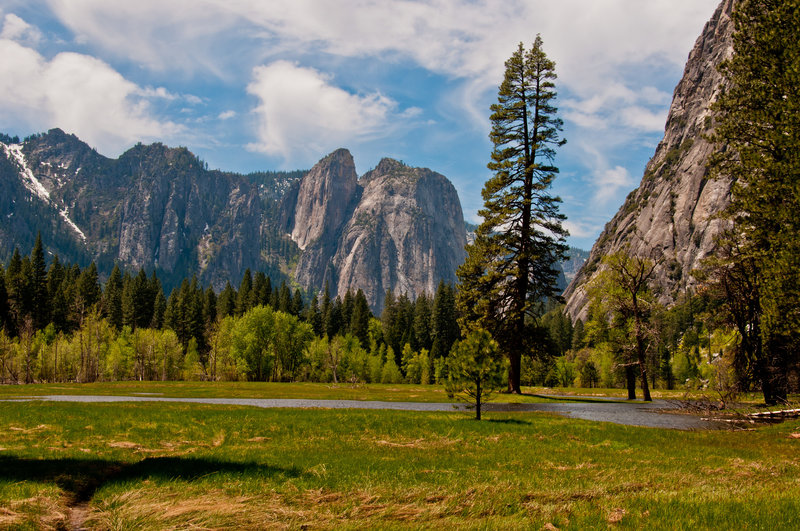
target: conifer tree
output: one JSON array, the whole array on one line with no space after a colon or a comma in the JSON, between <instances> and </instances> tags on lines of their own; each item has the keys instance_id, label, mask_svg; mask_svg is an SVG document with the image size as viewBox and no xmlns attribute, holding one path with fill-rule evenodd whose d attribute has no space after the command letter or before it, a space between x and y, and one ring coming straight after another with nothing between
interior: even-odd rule
<instances>
[{"instance_id":1,"label":"conifer tree","mask_svg":"<svg viewBox=\"0 0 800 531\"><path fill-rule=\"evenodd\" d=\"M369 321L372 315L365 295L360 288L354 297L353 308L349 327L352 334L359 339L363 348L369 347Z\"/></svg>"},{"instance_id":2,"label":"conifer tree","mask_svg":"<svg viewBox=\"0 0 800 531\"><path fill-rule=\"evenodd\" d=\"M320 310L321 314L322 326L322 333L327 334L329 338L333 338L328 332L327 324L329 320L329 315L331 311L332 305L330 294L328 281L326 281L324 289L322 301Z\"/></svg>"},{"instance_id":3,"label":"conifer tree","mask_svg":"<svg viewBox=\"0 0 800 531\"><path fill-rule=\"evenodd\" d=\"M315 293L306 313L306 321L311 325L316 336L322 336L324 333L322 313L320 309L317 295Z\"/></svg>"},{"instance_id":4,"label":"conifer tree","mask_svg":"<svg viewBox=\"0 0 800 531\"><path fill-rule=\"evenodd\" d=\"M279 293L278 310L285 313L290 313L292 306L292 300L291 293L288 287L285 282L282 282Z\"/></svg>"},{"instance_id":5,"label":"conifer tree","mask_svg":"<svg viewBox=\"0 0 800 531\"><path fill-rule=\"evenodd\" d=\"M338 296L329 304L329 310L325 316L325 321L324 325L325 331L329 338L333 338L341 332L343 326L342 315L342 300Z\"/></svg>"},{"instance_id":6,"label":"conifer tree","mask_svg":"<svg viewBox=\"0 0 800 531\"><path fill-rule=\"evenodd\" d=\"M77 286L77 292L75 297L77 316L80 321L100 299L101 292L98 279L98 271L95 263L91 262L90 266L86 268L79 274Z\"/></svg>"},{"instance_id":7,"label":"conifer tree","mask_svg":"<svg viewBox=\"0 0 800 531\"><path fill-rule=\"evenodd\" d=\"M135 291L134 280L127 271L122 278L122 292L121 301L122 325L135 329L136 325Z\"/></svg>"},{"instance_id":8,"label":"conifer tree","mask_svg":"<svg viewBox=\"0 0 800 531\"><path fill-rule=\"evenodd\" d=\"M346 292L343 300L342 313L343 327L345 332L351 332L350 328L354 306L354 299L352 291L348 288Z\"/></svg>"},{"instance_id":9,"label":"conifer tree","mask_svg":"<svg viewBox=\"0 0 800 531\"><path fill-rule=\"evenodd\" d=\"M13 328L10 335L16 335L25 313L24 292L24 279L22 276L22 260L18 248L15 248L6 270L6 288L8 300L8 308L10 324Z\"/></svg>"},{"instance_id":10,"label":"conifer tree","mask_svg":"<svg viewBox=\"0 0 800 531\"><path fill-rule=\"evenodd\" d=\"M184 295L185 314L187 337L196 341L198 351L204 354L207 350L206 345L204 307L205 298L204 293L198 282L197 277L193 275L187 291Z\"/></svg>"},{"instance_id":11,"label":"conifer tree","mask_svg":"<svg viewBox=\"0 0 800 531\"><path fill-rule=\"evenodd\" d=\"M291 314L298 317L302 315L304 310L304 305L302 293L299 288L295 289L295 290L292 302Z\"/></svg>"},{"instance_id":12,"label":"conifer tree","mask_svg":"<svg viewBox=\"0 0 800 531\"><path fill-rule=\"evenodd\" d=\"M250 294L250 300L249 305L251 308L259 305L263 305L265 306L269 304L268 286L268 281L266 275L259 270L254 277L252 290ZM271 293L271 288L269 290Z\"/></svg>"},{"instance_id":13,"label":"conifer tree","mask_svg":"<svg viewBox=\"0 0 800 531\"><path fill-rule=\"evenodd\" d=\"M222 318L234 315L237 296L236 292L228 280L225 287L219 295L217 303L217 320L221 320Z\"/></svg>"},{"instance_id":14,"label":"conifer tree","mask_svg":"<svg viewBox=\"0 0 800 531\"><path fill-rule=\"evenodd\" d=\"M35 330L43 329L50 322L50 304L47 287L47 270L41 237L41 233L38 233L31 255L31 297L33 325Z\"/></svg>"},{"instance_id":15,"label":"conifer tree","mask_svg":"<svg viewBox=\"0 0 800 531\"><path fill-rule=\"evenodd\" d=\"M741 269L749 269L747 283L751 282L750 295L742 315L756 313L746 318L759 322L761 346L751 345L751 354L763 358L760 378L767 403L786 401L789 367L799 362L797 353L800 348L800 239L800 193L797 186L800 176L800 102L796 96L800 91L800 42L797 37L797 28L800 23L800 0L740 0L734 7L734 54L720 68L728 86L714 106L716 127L714 135L720 154L711 166L715 174L733 178L732 202L727 212L735 227L726 236L722 246L736 251L728 256L729 267L717 269L718 273Z\"/></svg>"},{"instance_id":16,"label":"conifer tree","mask_svg":"<svg viewBox=\"0 0 800 531\"><path fill-rule=\"evenodd\" d=\"M426 293L421 293L417 298L414 304L414 316L413 320L414 338L414 344L411 346L417 351L424 349L430 351L432 344L431 334L432 314L431 302Z\"/></svg>"},{"instance_id":17,"label":"conifer tree","mask_svg":"<svg viewBox=\"0 0 800 531\"><path fill-rule=\"evenodd\" d=\"M445 358L449 353L453 344L459 337L459 329L456 317L455 294L454 288L449 284L440 281L433 303L431 333L432 339L431 358Z\"/></svg>"},{"instance_id":18,"label":"conifer tree","mask_svg":"<svg viewBox=\"0 0 800 531\"><path fill-rule=\"evenodd\" d=\"M217 313L217 297L213 288L209 286L206 290L204 296L204 301L203 312L206 330L210 330L212 324L216 321Z\"/></svg>"},{"instance_id":19,"label":"conifer tree","mask_svg":"<svg viewBox=\"0 0 800 531\"><path fill-rule=\"evenodd\" d=\"M64 291L65 290L64 283L67 273L58 256L55 254L48 270L47 284L48 288L48 297L50 301L51 315L51 321L54 325L57 331L65 331L67 327L69 311L69 306Z\"/></svg>"},{"instance_id":20,"label":"conifer tree","mask_svg":"<svg viewBox=\"0 0 800 531\"><path fill-rule=\"evenodd\" d=\"M159 289L156 294L153 306L153 316L149 327L156 329L162 329L164 325L165 315L167 307L167 300L165 297L163 290Z\"/></svg>"},{"instance_id":21,"label":"conifer tree","mask_svg":"<svg viewBox=\"0 0 800 531\"><path fill-rule=\"evenodd\" d=\"M263 287L259 293L259 302L261 305L268 306L272 304L272 297L273 291L271 279L270 277L265 275L265 283Z\"/></svg>"},{"instance_id":22,"label":"conifer tree","mask_svg":"<svg viewBox=\"0 0 800 531\"><path fill-rule=\"evenodd\" d=\"M104 313L110 324L118 330L122 329L122 323L123 319L122 312L122 300L123 284L121 272L116 263L106 283L105 290L103 296L103 305Z\"/></svg>"},{"instance_id":23,"label":"conifer tree","mask_svg":"<svg viewBox=\"0 0 800 531\"><path fill-rule=\"evenodd\" d=\"M252 276L249 267L244 274L237 294L235 315L240 316L247 312L251 307L250 293L252 289Z\"/></svg>"},{"instance_id":24,"label":"conifer tree","mask_svg":"<svg viewBox=\"0 0 800 531\"><path fill-rule=\"evenodd\" d=\"M502 351L510 360L508 388L510 392L520 393L521 355L529 350L532 322L538 318L542 299L557 295L555 264L564 258L568 249L564 242L567 234L561 223L565 218L558 210L560 199L552 195L550 189L558 170L554 163L555 149L566 142L559 137L563 122L556 116L555 65L543 52L541 36L537 36L531 49L527 51L522 44L506 63L505 78L499 89L497 103L491 106L492 129L490 135L494 147L488 167L495 173L483 188L484 208L478 212L484 219L476 232L475 244L468 246L468 258L459 270L459 307L462 329L483 328L492 332Z\"/></svg>"},{"instance_id":25,"label":"conifer tree","mask_svg":"<svg viewBox=\"0 0 800 531\"><path fill-rule=\"evenodd\" d=\"M8 330L9 324L8 299L5 282L5 272L1 265L0 268L0 329L4 330Z\"/></svg>"}]
</instances>

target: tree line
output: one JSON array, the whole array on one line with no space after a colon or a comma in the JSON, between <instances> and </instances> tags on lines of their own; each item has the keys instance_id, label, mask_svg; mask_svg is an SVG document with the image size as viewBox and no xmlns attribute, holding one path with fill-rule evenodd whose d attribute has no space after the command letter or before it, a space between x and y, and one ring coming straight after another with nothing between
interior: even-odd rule
<instances>
[{"instance_id":1,"label":"tree line","mask_svg":"<svg viewBox=\"0 0 800 531\"><path fill-rule=\"evenodd\" d=\"M62 262L56 254L48 263L40 235L29 255L22 256L16 248L6 267L0 267L0 381L11 382L182 379L360 381L433 382L436 364L441 368L458 333L455 317L454 287L441 282L435 294L422 294L412 301L407 295L387 292L384 311L379 320L372 314L363 291L332 297L327 285L322 293L309 296L283 282L276 286L265 273L246 270L237 289L229 281L221 291L202 286L196 277L185 280L166 297L157 273L147 274L142 268L134 275L115 266L105 282L101 282L94 262L85 268Z\"/></svg>"}]
</instances>

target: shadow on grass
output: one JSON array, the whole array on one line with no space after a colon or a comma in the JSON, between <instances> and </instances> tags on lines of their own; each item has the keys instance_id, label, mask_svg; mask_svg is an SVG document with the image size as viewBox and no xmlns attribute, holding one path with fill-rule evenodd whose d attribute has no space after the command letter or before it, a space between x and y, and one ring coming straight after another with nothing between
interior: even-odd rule
<instances>
[{"instance_id":1,"label":"shadow on grass","mask_svg":"<svg viewBox=\"0 0 800 531\"><path fill-rule=\"evenodd\" d=\"M162 479L179 479L185 481L193 481L217 473L273 477L277 476L298 477L300 473L299 469L278 467L251 463L234 463L205 458L159 457L147 458L135 463L97 459L26 459L3 455L0 459L0 479L12 481L30 481L55 484L64 491L67 504L71 506L87 502L93 497L95 492L104 485L120 481L155 478Z\"/></svg>"}]
</instances>

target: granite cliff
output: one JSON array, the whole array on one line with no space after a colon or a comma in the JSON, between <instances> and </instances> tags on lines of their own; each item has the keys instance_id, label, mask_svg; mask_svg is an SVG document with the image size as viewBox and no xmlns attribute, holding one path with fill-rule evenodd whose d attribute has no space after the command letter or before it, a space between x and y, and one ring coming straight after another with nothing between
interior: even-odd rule
<instances>
[{"instance_id":1,"label":"granite cliff","mask_svg":"<svg viewBox=\"0 0 800 531\"><path fill-rule=\"evenodd\" d=\"M433 293L440 280L455 282L455 271L465 257L466 234L462 211L456 190L445 177L428 169L410 167L393 159L383 159L376 168L357 179L351 154L345 150L338 150L322 160L306 176L293 193L285 195L283 210L286 230L303 250L295 271L295 279L308 290L322 290L327 282L331 293L342 295L348 290L362 289L374 311L381 312L386 289L414 297L423 292Z\"/></svg>"},{"instance_id":2,"label":"granite cliff","mask_svg":"<svg viewBox=\"0 0 800 531\"><path fill-rule=\"evenodd\" d=\"M170 148L161 144L137 145L115 159L104 157L74 136L57 129L21 140L0 134L0 261L8 258L16 245L24 252L32 247L37 232L41 232L48 251L68 261L85 265L93 259L104 277L116 262L131 271L141 268L157 271L167 289L193 275L220 290L228 280L236 286L245 269L266 271L275 281L290 278L309 291L322 290L327 282L333 296L362 288L373 310L380 313L387 288L413 297L422 292L434 293L439 280L454 282L456 269L463 260L466 235L460 203L454 187L446 178L427 169L413 168L387 158L359 180L351 154L342 148L322 159L310 172L267 172L245 175L212 170L185 148Z\"/></svg>"},{"instance_id":3,"label":"granite cliff","mask_svg":"<svg viewBox=\"0 0 800 531\"><path fill-rule=\"evenodd\" d=\"M607 225L592 249L588 260L566 291L567 309L573 319L586 317L587 306L586 285L598 271L603 256L624 249L634 255L651 257L660 261L655 273L656 292L661 302L667 304L673 302L679 293L695 284L690 272L715 250L714 237L720 232L724 222L713 217L730 203L731 180L710 178L707 165L714 148L707 138L714 130L710 107L723 88L723 80L717 66L732 53L733 24L730 17L734 0L723 0L701 34L689 56L683 76L675 90L666 125L664 137L646 168L640 186L629 194L621 209Z\"/></svg>"}]
</instances>

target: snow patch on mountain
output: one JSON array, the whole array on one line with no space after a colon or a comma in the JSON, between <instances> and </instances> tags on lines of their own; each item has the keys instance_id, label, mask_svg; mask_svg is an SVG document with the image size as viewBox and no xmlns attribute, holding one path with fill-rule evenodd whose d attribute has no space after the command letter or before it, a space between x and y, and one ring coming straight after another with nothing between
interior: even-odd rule
<instances>
[{"instance_id":1,"label":"snow patch on mountain","mask_svg":"<svg viewBox=\"0 0 800 531\"><path fill-rule=\"evenodd\" d=\"M24 185L31 193L46 203L51 205L58 210L61 217L75 232L85 243L87 238L81 229L73 222L69 216L69 209L65 205L62 209L58 209L51 197L49 192L37 178L27 163L26 158L22 150L23 146L20 144L15 144L7 145L0 142L8 160L17 166Z\"/></svg>"},{"instance_id":2,"label":"snow patch on mountain","mask_svg":"<svg viewBox=\"0 0 800 531\"><path fill-rule=\"evenodd\" d=\"M50 201L50 195L47 190L35 176L27 164L24 153L22 151L22 144L17 144L7 145L0 143L3 147L8 158L18 167L23 180L25 187L42 200L49 203Z\"/></svg>"},{"instance_id":3,"label":"snow patch on mountain","mask_svg":"<svg viewBox=\"0 0 800 531\"><path fill-rule=\"evenodd\" d=\"M68 207L64 207L63 210L59 211L60 215L65 222L76 232L81 239L85 242L87 238L81 229L73 222L69 216L69 211Z\"/></svg>"}]
</instances>

